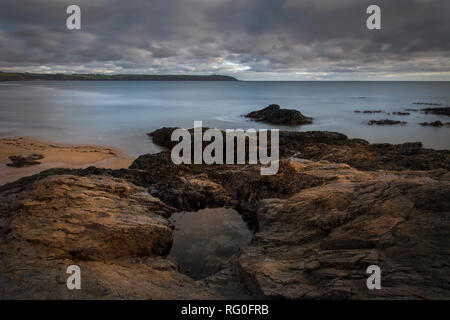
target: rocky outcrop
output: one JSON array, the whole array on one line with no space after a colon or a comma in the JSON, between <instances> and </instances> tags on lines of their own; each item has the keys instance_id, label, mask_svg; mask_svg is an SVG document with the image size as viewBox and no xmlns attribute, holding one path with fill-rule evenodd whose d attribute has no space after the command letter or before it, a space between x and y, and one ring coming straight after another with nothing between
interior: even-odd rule
<instances>
[{"instance_id":1,"label":"rocky outcrop","mask_svg":"<svg viewBox=\"0 0 450 320\"><path fill-rule=\"evenodd\" d=\"M435 150L423 148L422 143L418 142L398 144L396 145L384 143L380 144L371 144L361 139L349 139L346 135L334 132L319 131L296 132L292 131L279 131L279 146L281 159L292 156L313 160L326 160L339 163L345 163L361 170L403 170L407 169L418 170L428 170L440 168L450 169L450 150ZM151 169L152 175L175 171L192 170L198 166L176 166L171 162L169 153L162 153L157 155L146 155L138 158L131 167L137 169ZM154 142L162 141L161 146L171 149L178 142L170 142L171 132L176 128L163 128L150 133Z\"/></svg>"},{"instance_id":2,"label":"rocky outcrop","mask_svg":"<svg viewBox=\"0 0 450 320\"><path fill-rule=\"evenodd\" d=\"M267 298L308 299L358 299L377 298L400 299L408 298L415 299L448 299L450 295L448 280L450 273L450 259L447 254L450 247L448 239L450 235L450 184L448 171L439 172L432 178L422 173L410 173L404 176L393 173L364 173L343 164L339 165L323 161L313 162L293 160L292 164L301 173L327 179L328 183L320 186L304 189L285 199L270 198L260 201L256 214L259 226L251 247L243 248L236 262L236 267L249 288ZM367 267L374 264L382 269L382 289L370 291L366 288Z\"/></svg>"},{"instance_id":3,"label":"rocky outcrop","mask_svg":"<svg viewBox=\"0 0 450 320\"><path fill-rule=\"evenodd\" d=\"M149 299L216 298L216 294L200 287L186 276L177 272L175 265L163 257L169 253L172 243L172 229L166 218L175 210L149 194L146 190L124 180L103 176L54 175L0 193L0 284L0 298L39 299L70 299L74 298L89 299ZM82 290L68 290L66 286L67 275L66 270L69 265L79 265L82 275Z\"/></svg>"},{"instance_id":4,"label":"rocky outcrop","mask_svg":"<svg viewBox=\"0 0 450 320\"><path fill-rule=\"evenodd\" d=\"M43 155L39 154L30 154L32 155L24 156L8 156L11 161L11 163L7 163L6 165L10 167L24 167L39 164L41 163L36 160L44 159Z\"/></svg>"},{"instance_id":5,"label":"rocky outcrop","mask_svg":"<svg viewBox=\"0 0 450 320\"><path fill-rule=\"evenodd\" d=\"M314 121L312 118L304 116L300 111L293 109L281 109L279 105L272 104L261 110L250 112L244 116L255 121L260 121L269 123L273 124L284 125L290 125L288 126L297 125L310 124Z\"/></svg>"},{"instance_id":6,"label":"rocky outcrop","mask_svg":"<svg viewBox=\"0 0 450 320\"><path fill-rule=\"evenodd\" d=\"M445 299L449 299L450 253L450 151L424 149L420 143L390 144L370 144L366 141L331 132L280 132L280 169L276 176L260 176L259 165L173 165L169 152L140 156L129 169L113 170L95 168L79 169L52 169L0 187L0 298L48 298L153 299L276 298L291 299ZM230 205L242 215L254 234L251 245L243 248L216 274L196 282L180 273L176 265L165 258L171 247L172 227L167 219L173 212L187 211ZM82 290L69 291L66 287L66 267L73 264L80 265L82 272ZM368 290L366 286L366 268L375 263L382 271L381 290ZM173 128L165 128L152 134L153 138L168 146Z\"/></svg>"}]
</instances>

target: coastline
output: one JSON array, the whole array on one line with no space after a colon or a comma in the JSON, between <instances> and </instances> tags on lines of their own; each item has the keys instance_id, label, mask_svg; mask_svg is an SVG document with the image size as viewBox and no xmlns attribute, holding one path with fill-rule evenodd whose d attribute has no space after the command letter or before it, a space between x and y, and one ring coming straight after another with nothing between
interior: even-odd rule
<instances>
[{"instance_id":1,"label":"coastline","mask_svg":"<svg viewBox=\"0 0 450 320\"><path fill-rule=\"evenodd\" d=\"M56 143L51 141L25 136L18 136L20 137L0 138L0 185L11 182L23 177L35 174L47 169L56 168L85 168L92 166L109 169L117 169L126 168L132 163L133 159L126 154L120 149L116 147L108 146L84 144L76 144ZM13 167L8 167L6 164L11 162L8 156L26 156L30 154L40 154L45 157L39 160L40 164L33 165L19 168Z\"/></svg>"},{"instance_id":2,"label":"coastline","mask_svg":"<svg viewBox=\"0 0 450 320\"><path fill-rule=\"evenodd\" d=\"M15 81L240 81L232 76L220 75L170 75L148 74L109 74L111 75L103 74L58 74L34 73L4 72L0 70L0 82Z\"/></svg>"}]
</instances>

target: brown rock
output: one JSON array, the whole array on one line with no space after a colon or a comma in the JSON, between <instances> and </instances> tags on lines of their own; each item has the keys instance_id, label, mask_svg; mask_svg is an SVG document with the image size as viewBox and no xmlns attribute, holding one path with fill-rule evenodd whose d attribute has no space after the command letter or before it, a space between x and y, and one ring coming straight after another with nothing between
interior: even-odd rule
<instances>
[{"instance_id":1,"label":"brown rock","mask_svg":"<svg viewBox=\"0 0 450 320\"><path fill-rule=\"evenodd\" d=\"M449 239L450 183L427 178L406 178L391 174L376 173L369 175L350 168L335 167L333 172L336 176L335 181L322 186L305 189L286 199L268 199L261 201L256 213L260 229L255 235L252 247L242 249L235 264L249 289L267 298L308 299L332 298L337 299L404 298L449 299L450 293L447 283L450 275ZM367 290L365 269L372 264L379 265L382 271L382 290ZM323 163L305 163L304 173L325 171L329 164Z\"/></svg>"},{"instance_id":2,"label":"brown rock","mask_svg":"<svg viewBox=\"0 0 450 320\"><path fill-rule=\"evenodd\" d=\"M165 299L214 298L218 295L198 285L189 278L177 272L176 266L163 258L170 250L172 243L172 230L166 218L175 210L149 194L145 190L123 180L104 176L86 176L60 175L45 178L19 188L13 188L0 193L0 284L0 298L37 299L70 299L74 298L89 299ZM81 267L82 289L70 291L66 287L66 267L73 264Z\"/></svg>"},{"instance_id":3,"label":"brown rock","mask_svg":"<svg viewBox=\"0 0 450 320\"><path fill-rule=\"evenodd\" d=\"M449 180L450 152L424 149L420 143L392 144L371 144L361 139L348 139L344 134L326 132L280 132L280 172L273 176L260 176L259 165L172 165L169 152L139 157L128 170L86 169L55 169L0 187L0 298L166 298L235 298L256 297L297 299L434 298L449 299L449 240L450 184ZM176 210L195 210L210 206L226 206L235 207L255 233L251 245L243 248L215 275L196 282L178 272L176 266L164 258L171 246L172 229L165 218ZM70 263L82 267L82 291L76 292L67 290L65 269ZM382 271L382 290L369 291L366 286L366 267L372 264L378 264ZM161 140L171 133L171 129L159 131Z\"/></svg>"}]
</instances>

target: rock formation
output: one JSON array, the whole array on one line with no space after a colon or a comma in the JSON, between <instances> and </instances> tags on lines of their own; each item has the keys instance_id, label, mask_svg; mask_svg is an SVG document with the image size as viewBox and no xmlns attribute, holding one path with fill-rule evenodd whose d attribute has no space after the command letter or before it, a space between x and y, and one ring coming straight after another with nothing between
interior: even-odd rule
<instances>
[{"instance_id":1,"label":"rock formation","mask_svg":"<svg viewBox=\"0 0 450 320\"><path fill-rule=\"evenodd\" d=\"M350 139L345 135L340 133L323 131L308 131L304 132L286 131L279 131L279 146L281 159L293 156L313 160L326 160L339 163L345 163L361 170L403 170L407 169L418 170L428 170L440 168L450 169L450 150L435 150L422 148L422 142L405 143L396 145L385 143L372 144L362 139ZM165 167L157 171L152 170L153 174L159 173L167 169L178 171L190 167L185 165L181 166L174 166L170 159L170 155L162 153L157 155L147 155L139 157L130 168L139 169L146 169L154 167ZM169 149L178 143L170 141L171 132L177 128L161 128L149 134L154 142Z\"/></svg>"},{"instance_id":2,"label":"rock formation","mask_svg":"<svg viewBox=\"0 0 450 320\"><path fill-rule=\"evenodd\" d=\"M236 262L237 268L247 286L267 298L306 299L328 298L337 299L358 298L418 299L449 298L448 276L450 271L447 253L450 248L449 238L450 184L448 171L399 174L395 173L361 172L343 164L339 165L324 161L314 162L292 160L291 164L300 173L313 176L326 181L323 185L304 189L285 199L273 198L260 201L256 213L259 228L251 247L243 248ZM367 277L366 268L374 263L382 269L382 290L369 291L365 283Z\"/></svg>"},{"instance_id":3,"label":"rock formation","mask_svg":"<svg viewBox=\"0 0 450 320\"><path fill-rule=\"evenodd\" d=\"M140 156L129 169L115 170L94 168L80 169L51 169L0 187L0 298L47 298L156 299L274 298L293 299L446 299L450 298L450 241L450 151L424 149L420 143L392 144L371 144L361 139L348 139L345 135L329 132L280 132L280 170L276 176L260 176L259 165L173 165L169 152ZM207 207L232 206L242 215L254 234L251 245L242 248L218 273L199 281L195 281L177 271L177 266L165 258L171 247L173 231L167 219L173 212L198 210ZM69 291L66 287L66 267L73 264L80 265L82 272L82 290ZM366 286L366 268L374 263L382 269L381 290L368 290ZM153 139L168 147L173 128L165 128L152 133Z\"/></svg>"},{"instance_id":4,"label":"rock formation","mask_svg":"<svg viewBox=\"0 0 450 320\"><path fill-rule=\"evenodd\" d=\"M0 298L5 299L145 299L216 298L216 294L200 287L187 277L177 272L175 266L163 257L169 252L172 242L172 231L166 219L174 210L146 191L124 180L103 176L55 175L37 180L33 183L10 188L0 194L0 261ZM66 267L76 264L82 269L82 290L68 290L66 286Z\"/></svg>"},{"instance_id":5,"label":"rock formation","mask_svg":"<svg viewBox=\"0 0 450 320\"><path fill-rule=\"evenodd\" d=\"M24 156L10 156L9 158L11 161L11 163L7 163L6 165L12 167L24 167L39 164L41 163L36 160L44 159L43 155L39 154L30 154L32 155Z\"/></svg>"},{"instance_id":6,"label":"rock formation","mask_svg":"<svg viewBox=\"0 0 450 320\"><path fill-rule=\"evenodd\" d=\"M314 121L312 118L304 116L300 111L293 109L281 109L279 105L272 104L261 110L251 112L245 115L245 117L253 119L255 121L260 121L280 125L290 125L288 126L297 125L310 124Z\"/></svg>"}]
</instances>

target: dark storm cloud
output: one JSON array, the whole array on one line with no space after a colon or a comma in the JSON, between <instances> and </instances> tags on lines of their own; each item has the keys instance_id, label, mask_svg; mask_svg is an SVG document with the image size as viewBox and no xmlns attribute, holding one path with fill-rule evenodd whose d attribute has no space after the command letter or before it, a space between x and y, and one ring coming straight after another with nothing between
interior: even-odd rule
<instances>
[{"instance_id":1,"label":"dark storm cloud","mask_svg":"<svg viewBox=\"0 0 450 320\"><path fill-rule=\"evenodd\" d=\"M413 77L450 78L450 0L391 0L375 1L369 0L198 0L78 0L7 0L0 3L0 70L63 72L166 73L223 73L249 79L313 79L401 77ZM78 4L82 11L82 31L70 31L65 28L66 9L69 4ZM378 4L382 10L382 31L371 31L366 28L366 8L371 4Z\"/></svg>"}]
</instances>

